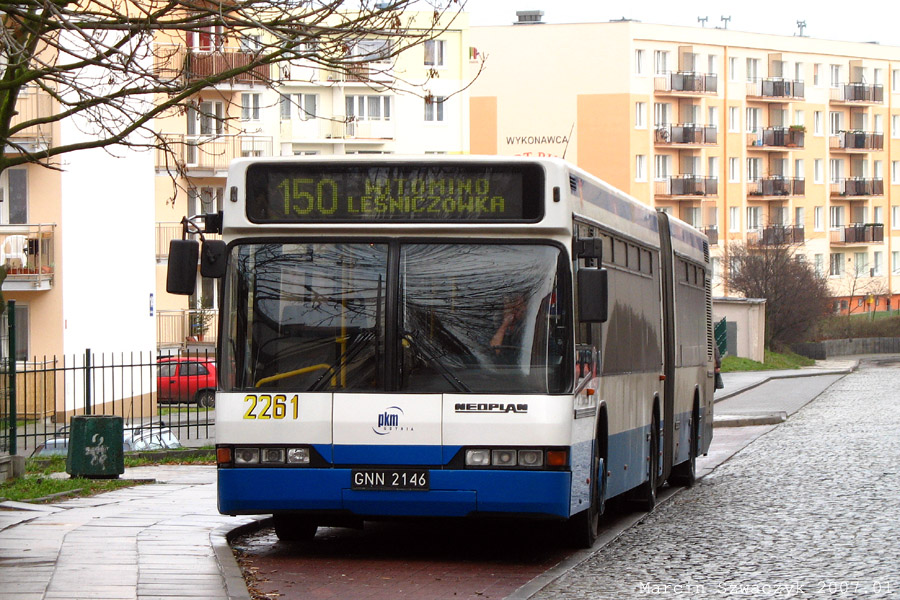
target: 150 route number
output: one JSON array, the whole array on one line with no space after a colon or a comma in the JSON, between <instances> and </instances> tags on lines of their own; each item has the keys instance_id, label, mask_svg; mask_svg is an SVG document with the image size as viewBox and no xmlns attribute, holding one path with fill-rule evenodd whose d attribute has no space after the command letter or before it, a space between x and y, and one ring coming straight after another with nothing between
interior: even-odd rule
<instances>
[{"instance_id":1,"label":"150 route number","mask_svg":"<svg viewBox=\"0 0 900 600\"><path fill-rule=\"evenodd\" d=\"M249 405L242 419L260 420L271 419L290 419L297 420L299 417L299 403L298 396L294 395L289 400L286 395L282 394L271 395L267 394L258 395L248 394L243 400Z\"/></svg>"}]
</instances>

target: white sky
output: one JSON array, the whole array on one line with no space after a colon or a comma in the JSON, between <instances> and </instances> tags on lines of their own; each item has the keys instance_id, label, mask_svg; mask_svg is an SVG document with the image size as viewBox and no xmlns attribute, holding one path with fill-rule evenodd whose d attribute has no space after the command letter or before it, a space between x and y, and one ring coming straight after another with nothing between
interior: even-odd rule
<instances>
[{"instance_id":1,"label":"white sky","mask_svg":"<svg viewBox=\"0 0 900 600\"><path fill-rule=\"evenodd\" d=\"M516 20L516 10L544 10L544 23L603 22L624 17L648 23L701 27L697 17L708 17L706 28L722 27L721 16L732 17L726 28L733 30L793 36L798 31L797 20L806 20L805 35L822 39L862 42L876 41L883 45L900 46L900 3L895 0L866 0L854 2L833 2L829 0L725 0L712 1L636 0L621 2L605 2L601 0L466 0L465 10L470 14L470 25L497 25L510 24Z\"/></svg>"}]
</instances>

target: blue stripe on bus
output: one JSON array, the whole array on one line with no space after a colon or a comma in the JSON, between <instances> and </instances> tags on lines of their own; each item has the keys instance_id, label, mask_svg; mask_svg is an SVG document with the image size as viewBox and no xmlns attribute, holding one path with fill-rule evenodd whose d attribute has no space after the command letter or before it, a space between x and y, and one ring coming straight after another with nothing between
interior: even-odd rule
<instances>
[{"instance_id":1,"label":"blue stripe on bus","mask_svg":"<svg viewBox=\"0 0 900 600\"><path fill-rule=\"evenodd\" d=\"M338 465L344 464L355 465L435 465L444 464L442 447L437 445L340 445L336 444L333 448L333 454L332 463Z\"/></svg>"},{"instance_id":2,"label":"blue stripe on bus","mask_svg":"<svg viewBox=\"0 0 900 600\"><path fill-rule=\"evenodd\" d=\"M218 503L220 512L227 514L254 514L296 510L326 511L331 510L348 510L363 516L438 516L442 517L465 516L477 513L503 513L567 518L569 514L570 473L556 471L430 470L430 491L351 491L351 469L264 469L242 468L237 469L219 469L218 474Z\"/></svg>"}]
</instances>

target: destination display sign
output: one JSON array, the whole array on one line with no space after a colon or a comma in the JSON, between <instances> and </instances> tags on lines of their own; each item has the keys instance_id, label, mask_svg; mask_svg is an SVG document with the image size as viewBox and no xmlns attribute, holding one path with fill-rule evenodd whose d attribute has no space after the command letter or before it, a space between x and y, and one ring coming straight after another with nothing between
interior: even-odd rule
<instances>
[{"instance_id":1,"label":"destination display sign","mask_svg":"<svg viewBox=\"0 0 900 600\"><path fill-rule=\"evenodd\" d=\"M488 222L536 222L543 217L544 173L540 165L503 163L303 163L259 163L248 166L246 184L246 209L249 220L256 223L393 222L450 222L465 221Z\"/></svg>"}]
</instances>

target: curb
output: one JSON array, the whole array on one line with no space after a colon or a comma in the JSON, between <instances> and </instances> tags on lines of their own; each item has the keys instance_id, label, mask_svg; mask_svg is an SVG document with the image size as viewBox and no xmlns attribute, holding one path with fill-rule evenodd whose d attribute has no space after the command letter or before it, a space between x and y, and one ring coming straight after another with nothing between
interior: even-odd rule
<instances>
[{"instance_id":1,"label":"curb","mask_svg":"<svg viewBox=\"0 0 900 600\"><path fill-rule=\"evenodd\" d=\"M211 545L215 553L216 561L225 581L226 592L229 600L252 600L240 567L235 557L230 544L235 538L257 531L271 525L271 516L259 516L253 518L249 521L235 527L229 524L224 524L211 531L209 535Z\"/></svg>"},{"instance_id":2,"label":"curb","mask_svg":"<svg viewBox=\"0 0 900 600\"><path fill-rule=\"evenodd\" d=\"M775 425L783 423L787 420L787 412L783 411L778 411L770 413L744 414L726 415L714 417L713 428L733 427L757 426L764 425Z\"/></svg>"},{"instance_id":3,"label":"curb","mask_svg":"<svg viewBox=\"0 0 900 600\"><path fill-rule=\"evenodd\" d=\"M809 370L800 370L796 373L764 376L758 381L748 384L729 392L714 397L714 403L717 403L757 387L775 379L786 379L793 378L812 377L824 375L848 374L857 370L860 362L855 360L853 365L849 367L835 369Z\"/></svg>"}]
</instances>

